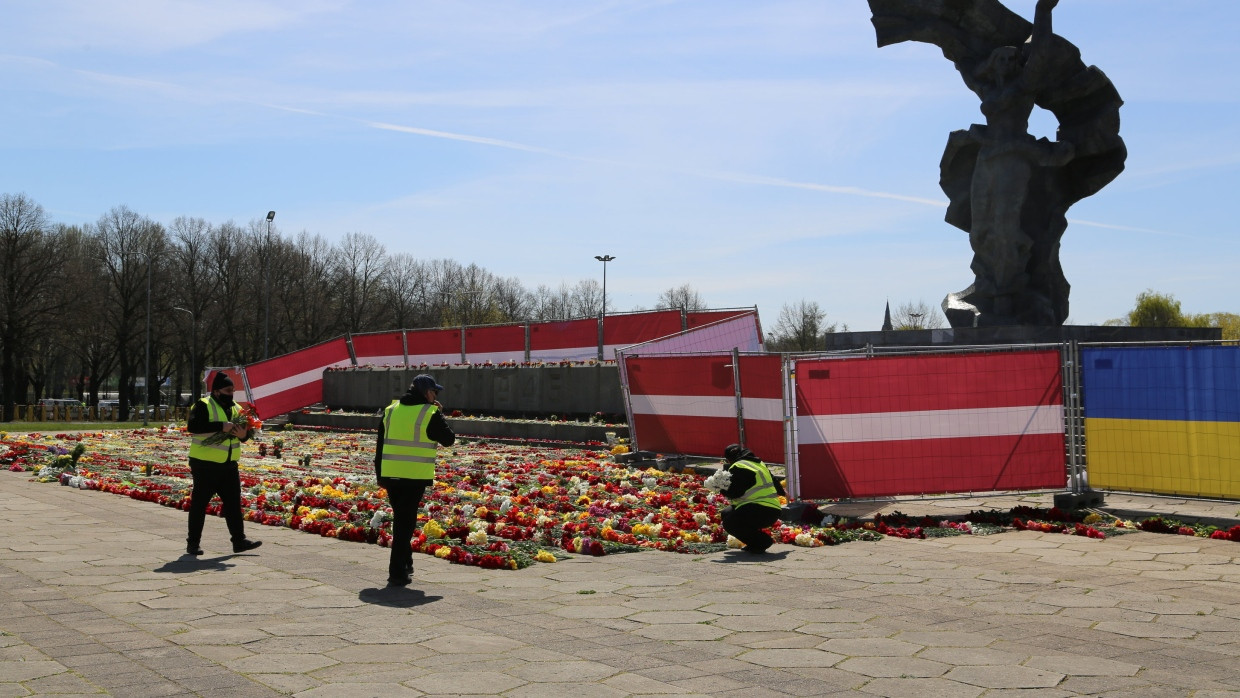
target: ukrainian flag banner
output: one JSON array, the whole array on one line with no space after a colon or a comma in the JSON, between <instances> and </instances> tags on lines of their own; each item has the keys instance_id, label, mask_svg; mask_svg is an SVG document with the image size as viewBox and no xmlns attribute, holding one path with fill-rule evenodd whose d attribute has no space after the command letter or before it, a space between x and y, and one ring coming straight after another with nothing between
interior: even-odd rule
<instances>
[{"instance_id":1,"label":"ukrainian flag banner","mask_svg":"<svg viewBox=\"0 0 1240 698\"><path fill-rule=\"evenodd\" d=\"M1082 351L1082 389L1089 484L1093 488L1221 498L1240 498L1240 346L1191 346L1187 347L1087 348Z\"/></svg>"}]
</instances>

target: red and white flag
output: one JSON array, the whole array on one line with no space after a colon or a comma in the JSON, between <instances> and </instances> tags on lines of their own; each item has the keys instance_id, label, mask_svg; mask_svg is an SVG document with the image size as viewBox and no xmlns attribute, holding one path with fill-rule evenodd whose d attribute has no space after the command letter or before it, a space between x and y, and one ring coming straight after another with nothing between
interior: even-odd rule
<instances>
[{"instance_id":1,"label":"red and white flag","mask_svg":"<svg viewBox=\"0 0 1240 698\"><path fill-rule=\"evenodd\" d=\"M799 491L806 498L863 497L954 492L1009 490L1063 487L1066 481L1062 382L1059 353L1053 350L798 361L795 366Z\"/></svg>"}]
</instances>

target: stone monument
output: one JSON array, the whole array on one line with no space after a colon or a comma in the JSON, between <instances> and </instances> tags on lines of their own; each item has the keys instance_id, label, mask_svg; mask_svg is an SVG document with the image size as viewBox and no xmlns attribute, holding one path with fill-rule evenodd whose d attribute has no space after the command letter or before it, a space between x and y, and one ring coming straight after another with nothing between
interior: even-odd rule
<instances>
[{"instance_id":1,"label":"stone monument","mask_svg":"<svg viewBox=\"0 0 1240 698\"><path fill-rule=\"evenodd\" d=\"M1122 172L1127 151L1119 134L1119 109L1123 102L1107 77L1096 67L1083 65L1078 48L1051 32L1051 14L1059 0L1038 0L1032 24L994 0L869 0L879 48L908 40L936 44L980 100L986 123L951 133L940 166L940 185L949 198L946 221L970 234L974 282L963 291L947 295L942 307L952 327L1019 326L1062 326L1068 315L1069 286L1059 262L1060 239L1067 227L1066 212L1072 204L1098 191ZM1027 130L1034 105L1051 111L1058 121L1056 140L1035 139Z\"/></svg>"}]
</instances>

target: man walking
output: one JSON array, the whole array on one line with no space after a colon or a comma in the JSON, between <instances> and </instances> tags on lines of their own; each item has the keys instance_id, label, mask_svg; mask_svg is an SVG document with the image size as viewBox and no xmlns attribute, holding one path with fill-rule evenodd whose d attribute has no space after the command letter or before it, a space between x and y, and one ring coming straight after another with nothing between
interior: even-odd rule
<instances>
[{"instance_id":1,"label":"man walking","mask_svg":"<svg viewBox=\"0 0 1240 698\"><path fill-rule=\"evenodd\" d=\"M190 410L186 429L191 435L189 462L193 481L188 523L187 554L196 556L203 554L200 544L208 503L213 496L219 494L221 509L229 531L234 553L241 553L260 547L261 541L250 541L245 537L238 465L241 443L250 438L250 428L232 422L241 413L233 398L235 388L231 378L219 371L212 380L210 394L197 401Z\"/></svg>"},{"instance_id":2,"label":"man walking","mask_svg":"<svg viewBox=\"0 0 1240 698\"><path fill-rule=\"evenodd\" d=\"M415 377L407 392L385 409L377 435L375 462L378 483L387 490L393 513L392 540L387 583L392 586L406 586L411 583L413 570L411 542L417 521L417 512L426 488L434 483L437 445L450 446L455 443L455 436L443 415L436 396L444 389L432 376L423 374Z\"/></svg>"}]
</instances>

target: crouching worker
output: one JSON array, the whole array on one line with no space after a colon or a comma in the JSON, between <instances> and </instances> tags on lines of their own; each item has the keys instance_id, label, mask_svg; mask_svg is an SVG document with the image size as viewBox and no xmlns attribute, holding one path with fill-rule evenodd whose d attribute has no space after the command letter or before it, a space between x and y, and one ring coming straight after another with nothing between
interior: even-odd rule
<instances>
[{"instance_id":1,"label":"crouching worker","mask_svg":"<svg viewBox=\"0 0 1240 698\"><path fill-rule=\"evenodd\" d=\"M375 462L378 483L387 490L393 514L392 537L388 581L390 586L406 586L411 583L413 570L411 542L417 523L417 513L426 488L432 485L435 474L437 445L450 446L455 443L455 435L443 415L437 397L443 389L432 376L423 374L415 377L406 393L386 407L377 435Z\"/></svg>"},{"instance_id":2,"label":"crouching worker","mask_svg":"<svg viewBox=\"0 0 1240 698\"><path fill-rule=\"evenodd\" d=\"M728 533L745 544L744 551L753 554L762 554L775 542L763 529L772 526L780 517L782 507L779 497L785 495L783 487L771 474L767 466L751 451L733 443L724 450L725 469L730 475L730 483L722 492L732 503L721 511L722 525Z\"/></svg>"}]
</instances>

